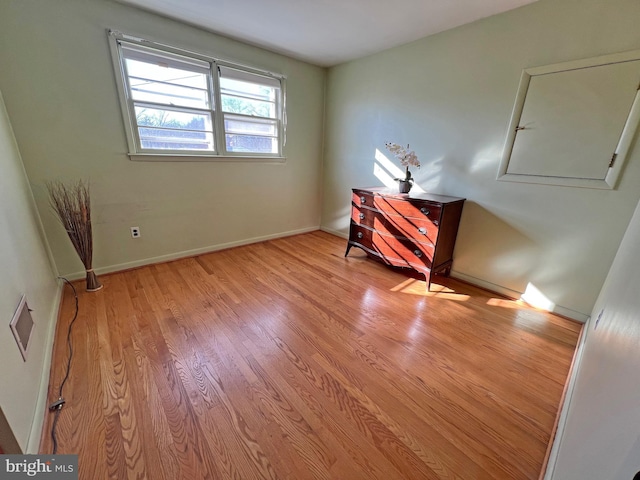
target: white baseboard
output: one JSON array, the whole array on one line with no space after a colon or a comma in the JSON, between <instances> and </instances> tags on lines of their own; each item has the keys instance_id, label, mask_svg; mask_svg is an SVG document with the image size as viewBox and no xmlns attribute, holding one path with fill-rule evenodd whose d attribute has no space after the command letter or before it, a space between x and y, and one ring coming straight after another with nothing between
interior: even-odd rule
<instances>
[{"instance_id":1,"label":"white baseboard","mask_svg":"<svg viewBox=\"0 0 640 480\"><path fill-rule=\"evenodd\" d=\"M320 226L320 230L339 237L346 239L350 238L349 237L348 233Z\"/></svg>"},{"instance_id":2,"label":"white baseboard","mask_svg":"<svg viewBox=\"0 0 640 480\"><path fill-rule=\"evenodd\" d=\"M95 273L99 275L121 271L149 265L171 261L240 246L306 233L319 230L319 226L313 226L300 229L283 232L230 242L208 246L190 250L177 252L165 255L142 259L124 263L101 267L94 268ZM69 280L77 280L85 278L86 273L83 271L62 275Z\"/></svg>"},{"instance_id":3,"label":"white baseboard","mask_svg":"<svg viewBox=\"0 0 640 480\"><path fill-rule=\"evenodd\" d=\"M57 291L50 310L49 328L46 333L45 348L42 367L42 371L35 411L27 443L26 454L34 454L39 453L39 449L42 436L42 431L48 404L48 392L51 368L54 339L62 297L64 284L62 280L57 280Z\"/></svg>"},{"instance_id":4,"label":"white baseboard","mask_svg":"<svg viewBox=\"0 0 640 480\"><path fill-rule=\"evenodd\" d=\"M484 280L465 274L454 269L451 272L451 277L458 279L471 284L511 298L519 298L523 293Z\"/></svg>"},{"instance_id":5,"label":"white baseboard","mask_svg":"<svg viewBox=\"0 0 640 480\"><path fill-rule=\"evenodd\" d=\"M477 286L500 294L511 298L518 299L523 295L523 292L519 292L490 282L471 276L455 270L452 270L451 275L453 277ZM589 318L589 316L577 311L559 305L555 305L550 311L557 314L577 321L584 324Z\"/></svg>"}]
</instances>

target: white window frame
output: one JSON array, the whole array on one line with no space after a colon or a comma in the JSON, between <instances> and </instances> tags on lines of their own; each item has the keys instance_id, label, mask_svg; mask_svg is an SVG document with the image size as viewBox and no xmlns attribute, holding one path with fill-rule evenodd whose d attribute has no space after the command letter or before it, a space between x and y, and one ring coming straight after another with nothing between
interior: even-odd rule
<instances>
[{"instance_id":1,"label":"white window frame","mask_svg":"<svg viewBox=\"0 0 640 480\"><path fill-rule=\"evenodd\" d=\"M250 161L283 163L285 159L283 151L286 141L286 108L285 95L286 77L283 75L219 59L118 32L113 30L108 30L109 41L128 147L130 159L138 161ZM121 53L121 47L123 43L155 50L170 57L176 55L198 63L206 62L209 66L210 74L209 97L210 105L209 110L213 127L214 151L154 149L143 148L139 136L134 105L148 103L131 99L124 57ZM275 104L276 109L277 153L232 152L226 149L224 122L224 113L221 108L220 67L226 67L244 72L251 75L264 76L267 83L279 82L280 86L277 92ZM163 106L160 108L187 112L197 110L186 107ZM255 116L256 120L266 118Z\"/></svg>"}]
</instances>

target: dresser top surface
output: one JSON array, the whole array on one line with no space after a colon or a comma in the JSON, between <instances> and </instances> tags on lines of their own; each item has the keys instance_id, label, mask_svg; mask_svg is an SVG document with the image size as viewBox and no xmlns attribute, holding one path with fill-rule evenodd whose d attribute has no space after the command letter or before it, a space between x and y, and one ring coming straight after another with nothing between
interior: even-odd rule
<instances>
[{"instance_id":1,"label":"dresser top surface","mask_svg":"<svg viewBox=\"0 0 640 480\"><path fill-rule=\"evenodd\" d=\"M385 187L361 187L351 189L355 192L361 191L362 192L367 192L376 195L380 195L388 197L392 197L405 200L409 200L413 199L430 201L440 203L450 203L464 201L464 198L444 195L421 192L411 192L407 194L398 193L396 190Z\"/></svg>"}]
</instances>

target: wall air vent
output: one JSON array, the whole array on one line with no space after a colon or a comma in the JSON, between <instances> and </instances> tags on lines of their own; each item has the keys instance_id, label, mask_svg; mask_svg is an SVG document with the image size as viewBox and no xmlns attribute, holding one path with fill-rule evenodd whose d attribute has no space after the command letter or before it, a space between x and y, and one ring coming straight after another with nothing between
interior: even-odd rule
<instances>
[{"instance_id":1,"label":"wall air vent","mask_svg":"<svg viewBox=\"0 0 640 480\"><path fill-rule=\"evenodd\" d=\"M34 325L30 310L26 301L26 296L23 295L12 319L10 325L11 330L14 336L24 361L26 361L30 340Z\"/></svg>"}]
</instances>

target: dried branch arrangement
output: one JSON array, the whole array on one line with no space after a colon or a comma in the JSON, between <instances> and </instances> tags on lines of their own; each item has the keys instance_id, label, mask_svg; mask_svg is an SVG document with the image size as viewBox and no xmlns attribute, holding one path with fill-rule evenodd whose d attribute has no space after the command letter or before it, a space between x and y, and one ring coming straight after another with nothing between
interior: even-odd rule
<instances>
[{"instance_id":1,"label":"dried branch arrangement","mask_svg":"<svg viewBox=\"0 0 640 480\"><path fill-rule=\"evenodd\" d=\"M92 262L93 250L89 186L80 180L76 183L67 185L58 181L45 183L49 194L50 204L64 227L86 270L86 291L95 291L103 288L92 268Z\"/></svg>"}]
</instances>

